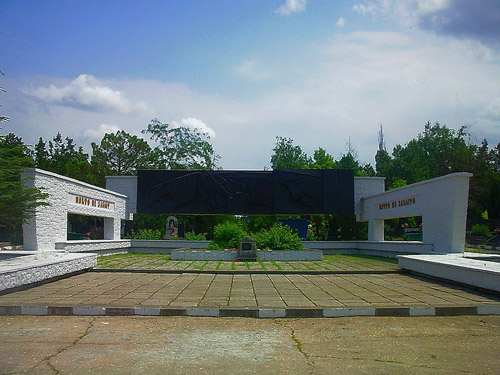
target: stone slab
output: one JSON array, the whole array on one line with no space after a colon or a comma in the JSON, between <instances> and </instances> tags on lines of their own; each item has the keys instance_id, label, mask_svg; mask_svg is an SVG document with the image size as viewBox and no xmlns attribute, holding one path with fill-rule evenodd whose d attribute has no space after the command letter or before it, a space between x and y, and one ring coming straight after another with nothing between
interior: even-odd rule
<instances>
[{"instance_id":1,"label":"stone slab","mask_svg":"<svg viewBox=\"0 0 500 375\"><path fill-rule=\"evenodd\" d=\"M481 254L466 253L462 254L430 255L420 255L398 256L400 268L412 271L421 274L428 275L442 279L449 280L484 289L500 292L500 263L491 261L488 261L488 254ZM493 259L496 256L492 255Z\"/></svg>"},{"instance_id":2,"label":"stone slab","mask_svg":"<svg viewBox=\"0 0 500 375\"><path fill-rule=\"evenodd\" d=\"M97 255L92 253L80 254L57 252L39 252L35 254L23 256L18 256L0 262L0 291L20 287L65 275L89 269L96 266L97 262Z\"/></svg>"}]
</instances>

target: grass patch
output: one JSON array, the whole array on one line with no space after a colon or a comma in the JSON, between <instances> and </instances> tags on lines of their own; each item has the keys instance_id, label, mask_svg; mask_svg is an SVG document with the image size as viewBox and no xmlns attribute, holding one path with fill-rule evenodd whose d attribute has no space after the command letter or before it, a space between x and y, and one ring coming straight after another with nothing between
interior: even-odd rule
<instances>
[{"instance_id":1,"label":"grass patch","mask_svg":"<svg viewBox=\"0 0 500 375\"><path fill-rule=\"evenodd\" d=\"M272 259L271 264L279 270L280 270L284 269L275 261L273 260Z\"/></svg>"},{"instance_id":2,"label":"grass patch","mask_svg":"<svg viewBox=\"0 0 500 375\"><path fill-rule=\"evenodd\" d=\"M324 255L322 260L329 261L338 261L342 260L353 261L360 260L375 261L389 263L394 264L398 264L398 258L390 258L372 255L354 254L345 255L341 254L336 254L334 255Z\"/></svg>"},{"instance_id":3,"label":"grass patch","mask_svg":"<svg viewBox=\"0 0 500 375\"><path fill-rule=\"evenodd\" d=\"M223 261L221 260L219 261L218 261L215 269L218 270L219 270L222 265Z\"/></svg>"},{"instance_id":4,"label":"grass patch","mask_svg":"<svg viewBox=\"0 0 500 375\"><path fill-rule=\"evenodd\" d=\"M197 266L195 265L194 264L192 268L200 270L202 270L207 266L208 262L209 261L206 261L200 265Z\"/></svg>"},{"instance_id":5,"label":"grass patch","mask_svg":"<svg viewBox=\"0 0 500 375\"><path fill-rule=\"evenodd\" d=\"M134 253L124 253L120 254L116 254L98 257L97 262L97 267L102 268L122 268L126 265L128 265L149 259L157 261L162 261L166 262L171 261L171 256L163 254L156 254Z\"/></svg>"},{"instance_id":6,"label":"grass patch","mask_svg":"<svg viewBox=\"0 0 500 375\"><path fill-rule=\"evenodd\" d=\"M267 270L267 268L264 262L262 261L258 261L256 262L260 265L263 270Z\"/></svg>"},{"instance_id":7,"label":"grass patch","mask_svg":"<svg viewBox=\"0 0 500 375\"><path fill-rule=\"evenodd\" d=\"M290 263L292 262L285 262L286 265L290 267L294 270L300 270L300 269L296 267L292 264Z\"/></svg>"}]
</instances>

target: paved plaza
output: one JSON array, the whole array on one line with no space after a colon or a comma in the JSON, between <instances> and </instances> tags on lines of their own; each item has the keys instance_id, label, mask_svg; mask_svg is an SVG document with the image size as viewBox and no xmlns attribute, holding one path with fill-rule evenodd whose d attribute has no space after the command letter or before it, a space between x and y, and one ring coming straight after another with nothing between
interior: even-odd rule
<instances>
[{"instance_id":1,"label":"paved plaza","mask_svg":"<svg viewBox=\"0 0 500 375\"><path fill-rule=\"evenodd\" d=\"M282 317L319 317L361 315L407 316L416 315L448 315L500 313L500 297L483 293L463 287L400 272L394 262L375 258L342 256L335 260L318 262L265 262L264 267L256 262L221 262L225 265L217 270L199 270L200 266L211 262L174 262L163 256L127 255L104 258L99 263L99 269L27 289L6 294L0 296L0 314L47 315L192 315L215 316ZM216 268L219 262L212 262L211 268Z\"/></svg>"}]
</instances>

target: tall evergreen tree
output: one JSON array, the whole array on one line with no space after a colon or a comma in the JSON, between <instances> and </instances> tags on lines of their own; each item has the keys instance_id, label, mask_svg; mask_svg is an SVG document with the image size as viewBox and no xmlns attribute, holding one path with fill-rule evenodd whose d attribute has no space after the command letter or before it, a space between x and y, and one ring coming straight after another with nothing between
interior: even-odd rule
<instances>
[{"instance_id":1,"label":"tall evergreen tree","mask_svg":"<svg viewBox=\"0 0 500 375\"><path fill-rule=\"evenodd\" d=\"M38 142L35 146L34 152L36 167L85 182L102 186L102 183L93 171L89 162L88 154L84 153L82 146L77 147L73 139L69 137L63 138L59 131L50 141L46 142L40 137Z\"/></svg>"},{"instance_id":2,"label":"tall evergreen tree","mask_svg":"<svg viewBox=\"0 0 500 375\"><path fill-rule=\"evenodd\" d=\"M8 227L13 228L19 226L30 217L38 206L47 204L43 200L48 196L35 188L26 187L24 183L20 178L20 173L24 167L33 167L34 163L29 149L23 142L21 138L11 133L5 136L0 136L0 162L2 166L0 169L0 227Z\"/></svg>"}]
</instances>

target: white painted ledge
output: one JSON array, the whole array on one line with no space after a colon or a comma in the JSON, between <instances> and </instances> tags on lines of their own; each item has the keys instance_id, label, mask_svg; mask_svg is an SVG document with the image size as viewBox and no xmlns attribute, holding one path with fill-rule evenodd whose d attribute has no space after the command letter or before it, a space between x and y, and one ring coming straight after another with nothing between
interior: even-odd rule
<instances>
[{"instance_id":1,"label":"white painted ledge","mask_svg":"<svg viewBox=\"0 0 500 375\"><path fill-rule=\"evenodd\" d=\"M426 255L403 255L398 257L399 261L399 267L405 269L423 274L457 282L481 288L500 292L500 263L488 261L486 254L466 253L462 254ZM483 259L472 259L471 257Z\"/></svg>"}]
</instances>

